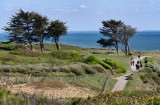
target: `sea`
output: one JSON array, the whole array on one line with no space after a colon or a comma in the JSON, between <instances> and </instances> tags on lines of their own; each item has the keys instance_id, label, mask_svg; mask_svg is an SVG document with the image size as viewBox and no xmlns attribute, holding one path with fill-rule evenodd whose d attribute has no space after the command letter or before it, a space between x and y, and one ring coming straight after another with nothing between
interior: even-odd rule
<instances>
[{"instance_id":1,"label":"sea","mask_svg":"<svg viewBox=\"0 0 160 105\"><path fill-rule=\"evenodd\" d=\"M68 34L64 36L60 37L60 43L70 45L79 46L85 48L103 48L96 42L101 38L107 38L107 37L101 34L97 31L77 31L73 32L68 32ZM130 40L130 44L131 50L146 51L151 51L160 50L160 31L140 31L142 32L137 32L137 34L133 37ZM0 33L0 42L6 42L7 40L7 36L9 36L9 34L7 33ZM54 43L50 40L46 40L43 42L48 43Z\"/></svg>"}]
</instances>

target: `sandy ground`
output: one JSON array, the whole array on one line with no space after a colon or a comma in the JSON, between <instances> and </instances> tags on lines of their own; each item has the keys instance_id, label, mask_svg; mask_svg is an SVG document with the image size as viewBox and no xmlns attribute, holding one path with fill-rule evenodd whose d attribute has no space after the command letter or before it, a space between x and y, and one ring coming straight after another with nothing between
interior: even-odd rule
<instances>
[{"instance_id":1,"label":"sandy ground","mask_svg":"<svg viewBox=\"0 0 160 105\"><path fill-rule=\"evenodd\" d=\"M90 89L86 88L79 87L68 85L67 87L63 88L42 88L44 89L38 88L38 89L34 86L29 86L25 84L20 84L22 85L15 85L8 89L13 93L17 93L22 92L27 93L32 95L34 94L38 95L43 94L43 95L49 97L47 98L52 98L56 99L61 98L69 98L76 97L85 98L92 97L96 95L97 95L97 93Z\"/></svg>"}]
</instances>

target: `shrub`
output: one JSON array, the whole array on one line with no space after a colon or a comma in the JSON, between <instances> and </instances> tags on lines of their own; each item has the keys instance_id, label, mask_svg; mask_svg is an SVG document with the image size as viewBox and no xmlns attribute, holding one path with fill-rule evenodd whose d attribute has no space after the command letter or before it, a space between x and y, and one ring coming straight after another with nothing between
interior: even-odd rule
<instances>
[{"instance_id":1,"label":"shrub","mask_svg":"<svg viewBox=\"0 0 160 105\"><path fill-rule=\"evenodd\" d=\"M79 52L77 51L72 50L70 51L55 51L51 52L51 55L55 58L61 59L62 60L72 60L76 61L81 60L83 55Z\"/></svg>"},{"instance_id":2,"label":"shrub","mask_svg":"<svg viewBox=\"0 0 160 105\"><path fill-rule=\"evenodd\" d=\"M76 68L72 66L73 67L70 67L72 73L76 74L78 76L82 75L83 73L82 69Z\"/></svg>"},{"instance_id":3,"label":"shrub","mask_svg":"<svg viewBox=\"0 0 160 105\"><path fill-rule=\"evenodd\" d=\"M140 77L143 82L143 83L147 83L148 81L148 75L150 75L146 72L143 72L139 74Z\"/></svg>"},{"instance_id":4,"label":"shrub","mask_svg":"<svg viewBox=\"0 0 160 105\"><path fill-rule=\"evenodd\" d=\"M12 62L18 62L18 63L22 62L22 58L21 60L19 57L12 55L6 55L8 56L1 57L1 59L4 63L12 61L10 62L14 63Z\"/></svg>"},{"instance_id":5,"label":"shrub","mask_svg":"<svg viewBox=\"0 0 160 105\"><path fill-rule=\"evenodd\" d=\"M103 62L98 63L100 64L106 69L110 69L111 71L112 67L111 66Z\"/></svg>"},{"instance_id":6,"label":"shrub","mask_svg":"<svg viewBox=\"0 0 160 105\"><path fill-rule=\"evenodd\" d=\"M111 65L109 66L113 66L111 67L117 70L117 73L125 73L126 71L126 69L120 64L110 59L106 58L104 61L105 63Z\"/></svg>"},{"instance_id":7,"label":"shrub","mask_svg":"<svg viewBox=\"0 0 160 105\"><path fill-rule=\"evenodd\" d=\"M85 63L90 64L97 64L98 62L98 65L101 61L102 62L98 57L94 56L90 56L84 60Z\"/></svg>"},{"instance_id":8,"label":"shrub","mask_svg":"<svg viewBox=\"0 0 160 105\"><path fill-rule=\"evenodd\" d=\"M153 58L149 57L145 57L145 61L144 62L146 63L151 62L155 62L155 60Z\"/></svg>"},{"instance_id":9,"label":"shrub","mask_svg":"<svg viewBox=\"0 0 160 105\"><path fill-rule=\"evenodd\" d=\"M96 70L97 70L97 72L101 73L105 73L106 71L104 67L98 64L96 65L91 65L92 68Z\"/></svg>"},{"instance_id":10,"label":"shrub","mask_svg":"<svg viewBox=\"0 0 160 105\"><path fill-rule=\"evenodd\" d=\"M125 68L121 66L122 67L118 67L117 69L117 73L125 73L126 71L126 69Z\"/></svg>"},{"instance_id":11,"label":"shrub","mask_svg":"<svg viewBox=\"0 0 160 105\"><path fill-rule=\"evenodd\" d=\"M160 77L160 71L157 72L158 77Z\"/></svg>"},{"instance_id":12,"label":"shrub","mask_svg":"<svg viewBox=\"0 0 160 105\"><path fill-rule=\"evenodd\" d=\"M112 67L101 60L97 57L95 56L88 56L90 57L86 58L84 62L88 64L98 64L102 65L105 69L112 69Z\"/></svg>"},{"instance_id":13,"label":"shrub","mask_svg":"<svg viewBox=\"0 0 160 105\"><path fill-rule=\"evenodd\" d=\"M20 47L19 45L18 47L11 51L10 50L10 54L19 55L23 55L31 57L39 57L40 56L40 52L34 51L31 50L26 48L27 47L21 47L23 46Z\"/></svg>"},{"instance_id":14,"label":"shrub","mask_svg":"<svg viewBox=\"0 0 160 105\"><path fill-rule=\"evenodd\" d=\"M85 64L81 64L81 66L87 75L88 74L96 74L96 70L94 69L90 66Z\"/></svg>"}]
</instances>

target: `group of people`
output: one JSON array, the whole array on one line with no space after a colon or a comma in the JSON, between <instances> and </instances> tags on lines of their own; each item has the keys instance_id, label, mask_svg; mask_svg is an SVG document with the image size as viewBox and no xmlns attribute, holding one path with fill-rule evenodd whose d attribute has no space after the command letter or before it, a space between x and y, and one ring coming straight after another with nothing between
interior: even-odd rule
<instances>
[{"instance_id":1,"label":"group of people","mask_svg":"<svg viewBox=\"0 0 160 105\"><path fill-rule=\"evenodd\" d=\"M138 55L138 60L135 62L133 58L131 58L131 65L135 66L137 71L138 70L141 68L142 68L142 63L140 59L140 55Z\"/></svg>"}]
</instances>

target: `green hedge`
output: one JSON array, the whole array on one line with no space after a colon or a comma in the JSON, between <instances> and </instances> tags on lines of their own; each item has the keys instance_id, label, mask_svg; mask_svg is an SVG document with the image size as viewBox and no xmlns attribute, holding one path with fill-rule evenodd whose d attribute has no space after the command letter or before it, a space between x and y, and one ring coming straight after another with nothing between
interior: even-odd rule
<instances>
[{"instance_id":1,"label":"green hedge","mask_svg":"<svg viewBox=\"0 0 160 105\"><path fill-rule=\"evenodd\" d=\"M54 58L55 58L63 60L72 60L76 61L84 59L83 58L83 54L80 53L80 52L73 50L69 51L65 51L61 50L63 51L55 51L51 52L51 56Z\"/></svg>"},{"instance_id":2,"label":"green hedge","mask_svg":"<svg viewBox=\"0 0 160 105\"><path fill-rule=\"evenodd\" d=\"M125 73L126 71L126 69L120 64L110 59L106 58L104 61L105 63L110 65L111 67L112 65L112 68L117 70L117 73Z\"/></svg>"},{"instance_id":3,"label":"green hedge","mask_svg":"<svg viewBox=\"0 0 160 105\"><path fill-rule=\"evenodd\" d=\"M98 64L102 65L105 69L110 69L111 71L112 67L110 65L102 61L102 60L95 56L88 56L90 57L86 58L84 62L88 64Z\"/></svg>"},{"instance_id":4,"label":"green hedge","mask_svg":"<svg viewBox=\"0 0 160 105\"><path fill-rule=\"evenodd\" d=\"M144 62L146 63L151 62L155 62L155 60L153 58L149 57L145 57L145 61Z\"/></svg>"}]
</instances>

